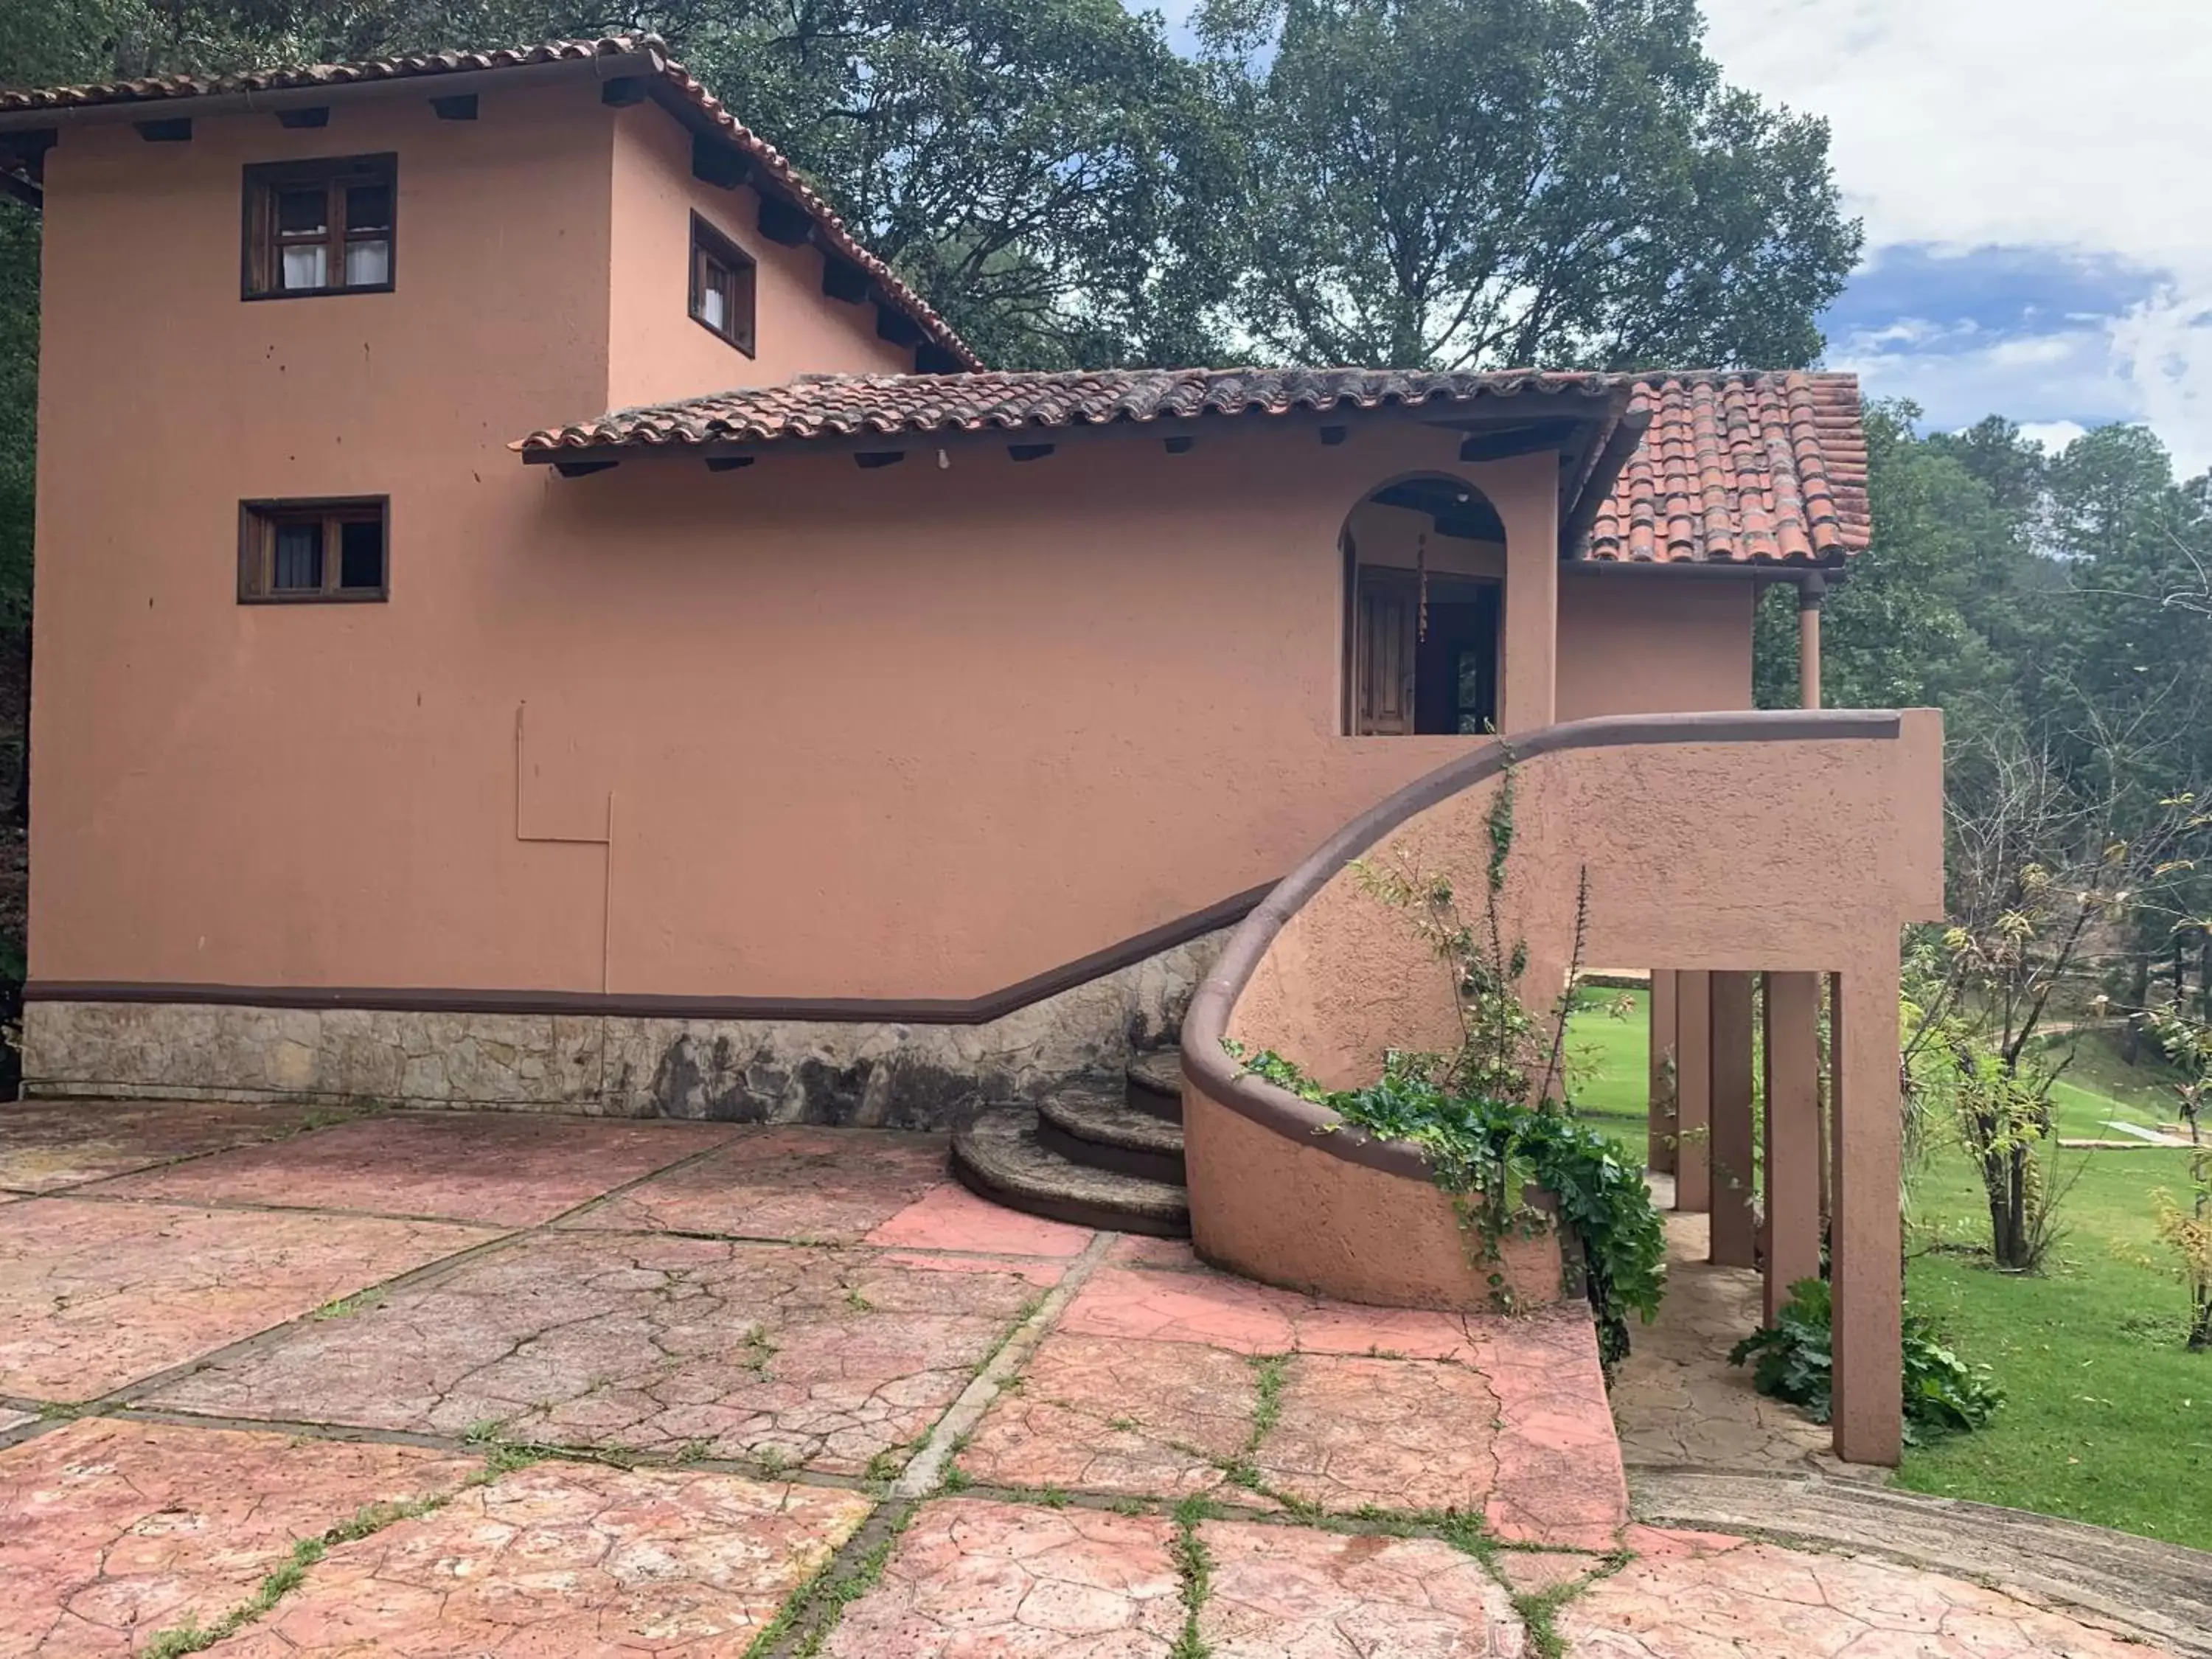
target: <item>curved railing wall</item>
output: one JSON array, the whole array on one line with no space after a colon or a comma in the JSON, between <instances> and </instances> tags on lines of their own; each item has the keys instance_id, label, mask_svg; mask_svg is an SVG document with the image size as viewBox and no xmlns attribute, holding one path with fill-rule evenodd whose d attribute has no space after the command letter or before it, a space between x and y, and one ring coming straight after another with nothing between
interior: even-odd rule
<instances>
[{"instance_id":1,"label":"curved railing wall","mask_svg":"<svg viewBox=\"0 0 2212 1659\"><path fill-rule=\"evenodd\" d=\"M1365 1136L1326 1110L1239 1070L1223 1040L1282 1053L1331 1087L1372 1080L1388 1048L1449 1048L1457 1038L1449 981L1404 918L1364 890L1352 866L1375 859L1449 878L1473 908L1483 890L1492 802L1510 770L1515 833L1500 908L1510 933L1529 945L1524 998L1540 1006L1561 986L1573 945L1578 890L1589 883L1584 963L1614 967L1837 971L1894 948L1899 924L1941 914L1941 724L1936 713L1832 711L1619 717L1568 723L1485 746L1400 791L1346 826L1273 890L1237 930L1194 998L1184 1024L1185 1125L1194 1232L1201 1255L1266 1281L1380 1304L1480 1308L1491 1299L1487 1273L1473 1268L1457 1220L1416 1147ZM1558 1295L1556 1248L1509 1251L1506 1276L1524 1302Z\"/></svg>"}]
</instances>

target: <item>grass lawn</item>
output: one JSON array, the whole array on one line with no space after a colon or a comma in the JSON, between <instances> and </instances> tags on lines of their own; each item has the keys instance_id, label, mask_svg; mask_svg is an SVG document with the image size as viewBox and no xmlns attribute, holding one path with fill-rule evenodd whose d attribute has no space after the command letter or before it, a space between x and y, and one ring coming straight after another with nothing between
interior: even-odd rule
<instances>
[{"instance_id":1,"label":"grass lawn","mask_svg":"<svg viewBox=\"0 0 2212 1659\"><path fill-rule=\"evenodd\" d=\"M2043 1275L2015 1278L1989 1271L1978 1250L1988 1226L1978 1184L1963 1152L1942 1144L1911 1175L1908 1292L1912 1306L1934 1316L1966 1359L1988 1364L2009 1398L1990 1428L1908 1450L1898 1484L1913 1489L2063 1516L2212 1550L2212 1356L2183 1349L2187 1293L2167 1273L2154 1234L2151 1190L2162 1186L2179 1194L2186 1179L2186 1152L2159 1149L2057 1154L2059 1178L2075 1181L2060 1212L2066 1231ZM1644 1151L1648 1029L1641 1001L1626 1020L1606 1011L1622 994L1592 990L1570 1028L1570 1050L1582 1060L1574 1091L1578 1109L1640 1161ZM2152 1067L2129 1068L2107 1035L2086 1033L2055 1096L2062 1135L2117 1139L2102 1121L2172 1121Z\"/></svg>"}]
</instances>

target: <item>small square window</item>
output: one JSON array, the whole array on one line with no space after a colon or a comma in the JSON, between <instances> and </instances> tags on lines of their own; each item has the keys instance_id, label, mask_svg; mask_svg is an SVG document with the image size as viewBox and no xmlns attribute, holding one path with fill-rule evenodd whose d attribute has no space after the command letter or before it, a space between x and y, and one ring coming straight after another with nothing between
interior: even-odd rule
<instances>
[{"instance_id":1,"label":"small square window","mask_svg":"<svg viewBox=\"0 0 2212 1659\"><path fill-rule=\"evenodd\" d=\"M239 592L240 602L264 603L382 600L388 597L388 499L372 497L311 501L252 501L241 504Z\"/></svg>"},{"instance_id":2,"label":"small square window","mask_svg":"<svg viewBox=\"0 0 2212 1659\"><path fill-rule=\"evenodd\" d=\"M695 213L691 218L692 237L689 311L695 320L749 356L755 354L755 262L726 237Z\"/></svg>"},{"instance_id":3,"label":"small square window","mask_svg":"<svg viewBox=\"0 0 2212 1659\"><path fill-rule=\"evenodd\" d=\"M392 287L397 157L388 155L252 166L245 169L244 294L249 299L386 290Z\"/></svg>"}]
</instances>

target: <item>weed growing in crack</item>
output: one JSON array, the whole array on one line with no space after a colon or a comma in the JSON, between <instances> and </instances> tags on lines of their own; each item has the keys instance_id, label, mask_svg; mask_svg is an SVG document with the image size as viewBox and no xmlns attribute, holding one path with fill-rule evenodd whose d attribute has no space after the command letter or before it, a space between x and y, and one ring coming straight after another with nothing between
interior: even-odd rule
<instances>
[{"instance_id":1,"label":"weed growing in crack","mask_svg":"<svg viewBox=\"0 0 2212 1659\"><path fill-rule=\"evenodd\" d=\"M1211 1589L1211 1555L1197 1528L1212 1515L1212 1507L1203 1497L1192 1497L1181 1501L1173 1511L1176 1529L1172 1552L1181 1583L1185 1610L1184 1626L1170 1651L1170 1659L1206 1659L1211 1650L1200 1631L1200 1619Z\"/></svg>"},{"instance_id":2,"label":"weed growing in crack","mask_svg":"<svg viewBox=\"0 0 2212 1659\"><path fill-rule=\"evenodd\" d=\"M750 1455L764 1478L773 1480L777 1479L798 1468L798 1461L788 1457L781 1448L773 1445L763 1445L751 1449Z\"/></svg>"},{"instance_id":3,"label":"weed growing in crack","mask_svg":"<svg viewBox=\"0 0 2212 1659\"><path fill-rule=\"evenodd\" d=\"M499 1441L503 1420L495 1419L485 1419L473 1421L463 1430L460 1437L464 1443L471 1445L490 1444Z\"/></svg>"},{"instance_id":4,"label":"weed growing in crack","mask_svg":"<svg viewBox=\"0 0 2212 1659\"><path fill-rule=\"evenodd\" d=\"M1150 1512L1150 1507L1144 1500L1133 1498L1125 1498L1117 1500L1110 1506L1114 1513L1126 1516L1135 1517L1143 1516Z\"/></svg>"},{"instance_id":5,"label":"weed growing in crack","mask_svg":"<svg viewBox=\"0 0 2212 1659\"><path fill-rule=\"evenodd\" d=\"M1282 1395L1287 1376L1288 1355L1253 1356L1249 1362L1255 1374L1256 1401L1252 1423L1244 1443L1233 1459L1218 1466L1232 1482L1250 1491L1276 1498L1295 1510L1297 1502L1266 1489L1255 1461L1258 1448L1279 1419Z\"/></svg>"},{"instance_id":6,"label":"weed growing in crack","mask_svg":"<svg viewBox=\"0 0 2212 1659\"><path fill-rule=\"evenodd\" d=\"M40 1421L73 1420L86 1414L88 1408L83 1406L64 1402L42 1401L37 1407L35 1415Z\"/></svg>"},{"instance_id":7,"label":"weed growing in crack","mask_svg":"<svg viewBox=\"0 0 2212 1659\"><path fill-rule=\"evenodd\" d=\"M741 1363L758 1378L767 1380L769 1363L779 1351L763 1327L754 1326L748 1330L744 1340L744 1356Z\"/></svg>"},{"instance_id":8,"label":"weed growing in crack","mask_svg":"<svg viewBox=\"0 0 2212 1659\"><path fill-rule=\"evenodd\" d=\"M675 1449L673 1455L674 1461L680 1463L700 1461L710 1455L713 1449L711 1441L702 1437L693 1437L682 1442Z\"/></svg>"},{"instance_id":9,"label":"weed growing in crack","mask_svg":"<svg viewBox=\"0 0 2212 1659\"><path fill-rule=\"evenodd\" d=\"M872 1310L874 1304L856 1287L848 1287L844 1294L844 1299L848 1307L854 1311L864 1313Z\"/></svg>"},{"instance_id":10,"label":"weed growing in crack","mask_svg":"<svg viewBox=\"0 0 2212 1659\"><path fill-rule=\"evenodd\" d=\"M910 1523L916 1510L910 1505L890 1522L884 1535L854 1562L850 1571L841 1575L834 1556L788 1598L772 1620L757 1632L740 1659L763 1659L784 1643L802 1621L812 1617L814 1623L793 1652L795 1659L815 1659L842 1615L845 1607L877 1584L899 1537Z\"/></svg>"},{"instance_id":11,"label":"weed growing in crack","mask_svg":"<svg viewBox=\"0 0 2212 1659\"><path fill-rule=\"evenodd\" d=\"M902 1444L884 1448L872 1455L864 1470L864 1478L870 1482L884 1483L895 1480L904 1467L906 1448Z\"/></svg>"},{"instance_id":12,"label":"weed growing in crack","mask_svg":"<svg viewBox=\"0 0 2212 1659\"><path fill-rule=\"evenodd\" d=\"M939 1491L943 1493L954 1494L965 1491L973 1484L970 1477L955 1462L948 1462L939 1483Z\"/></svg>"},{"instance_id":13,"label":"weed growing in crack","mask_svg":"<svg viewBox=\"0 0 2212 1659\"><path fill-rule=\"evenodd\" d=\"M1136 1419L1125 1416L1117 1416L1108 1420L1107 1426L1109 1430L1120 1432L1133 1432L1139 1431L1139 1425Z\"/></svg>"},{"instance_id":14,"label":"weed growing in crack","mask_svg":"<svg viewBox=\"0 0 2212 1659\"><path fill-rule=\"evenodd\" d=\"M1037 1495L1037 1501L1044 1506L1057 1510L1066 1508L1071 1501L1070 1494L1065 1490L1055 1486L1049 1486L1042 1489Z\"/></svg>"},{"instance_id":15,"label":"weed growing in crack","mask_svg":"<svg viewBox=\"0 0 2212 1659\"><path fill-rule=\"evenodd\" d=\"M311 1316L315 1322L347 1318L378 1307L385 1301L386 1292L383 1287L374 1287L331 1302L315 1310Z\"/></svg>"}]
</instances>

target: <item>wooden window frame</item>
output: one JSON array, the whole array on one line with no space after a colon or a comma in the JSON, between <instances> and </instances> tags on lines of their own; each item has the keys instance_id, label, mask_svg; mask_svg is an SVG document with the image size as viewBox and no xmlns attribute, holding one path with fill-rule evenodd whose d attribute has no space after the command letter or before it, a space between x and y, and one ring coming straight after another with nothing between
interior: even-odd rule
<instances>
[{"instance_id":1,"label":"wooden window frame","mask_svg":"<svg viewBox=\"0 0 2212 1659\"><path fill-rule=\"evenodd\" d=\"M749 358L757 356L757 261L723 233L696 211L690 215L690 246L689 264L688 309L693 321ZM727 326L717 326L704 315L704 296L711 285L710 269L718 264L728 272L728 285L725 291Z\"/></svg>"},{"instance_id":2,"label":"wooden window frame","mask_svg":"<svg viewBox=\"0 0 2212 1659\"><path fill-rule=\"evenodd\" d=\"M389 495L244 501L240 502L237 601L242 605L273 605L381 603L389 599L392 551ZM281 526L317 521L321 526L322 586L313 590L276 590L273 585L276 532ZM342 587L343 566L341 526L346 523L376 522L382 531L382 561L379 584L374 587Z\"/></svg>"},{"instance_id":3,"label":"wooden window frame","mask_svg":"<svg viewBox=\"0 0 2212 1659\"><path fill-rule=\"evenodd\" d=\"M243 169L241 298L249 301L280 300L392 292L397 276L398 157L393 151L369 155L248 165ZM323 240L328 271L343 276L349 235L345 225L345 191L350 185L382 184L390 191L391 212L381 238L387 248L386 280L375 284L330 284L313 289L286 289L278 284L280 246L285 245L277 228L274 203L279 191L320 183L327 191Z\"/></svg>"}]
</instances>

